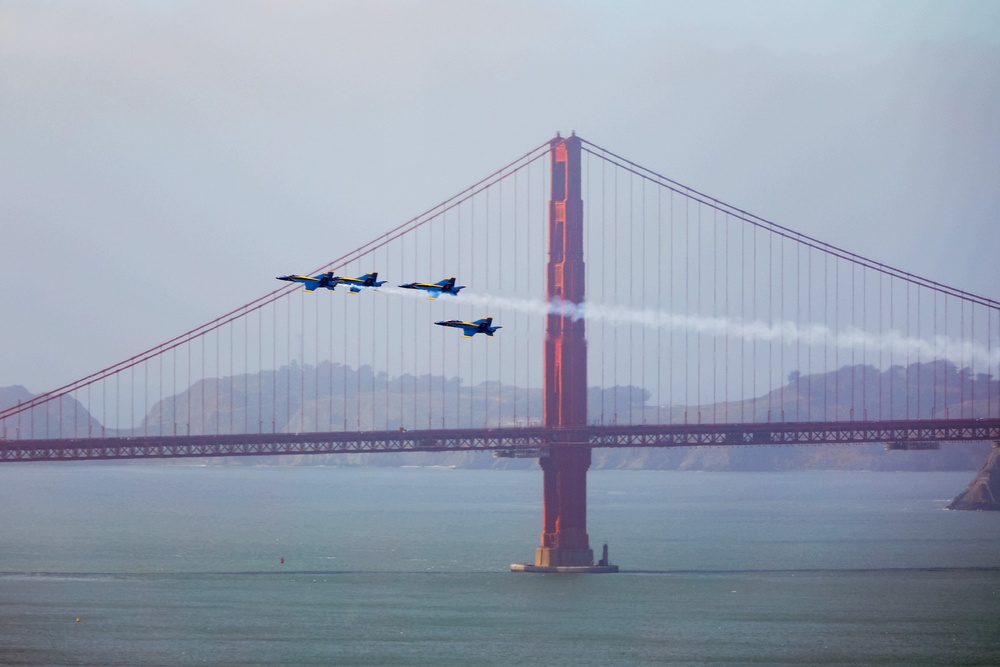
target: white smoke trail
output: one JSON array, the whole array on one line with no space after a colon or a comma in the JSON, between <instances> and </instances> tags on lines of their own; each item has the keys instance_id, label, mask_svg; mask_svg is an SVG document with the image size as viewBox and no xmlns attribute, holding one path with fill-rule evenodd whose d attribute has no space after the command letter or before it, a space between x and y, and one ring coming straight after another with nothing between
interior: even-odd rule
<instances>
[{"instance_id":1,"label":"white smoke trail","mask_svg":"<svg viewBox=\"0 0 1000 667\"><path fill-rule=\"evenodd\" d=\"M936 335L928 339L910 337L896 330L874 334L852 326L838 332L822 324L802 325L788 320L771 324L760 321L741 321L730 318L680 314L651 309L634 309L617 306L604 306L591 303L554 302L463 292L459 297L463 304L509 310L537 316L556 314L614 326L637 325L660 330L690 332L753 342L798 343L818 347L827 346L839 349L889 352L912 358L918 357L925 360L945 359L959 366L996 367L1000 362L1000 345L991 350L981 343ZM423 292L393 288L384 291L396 294L426 296Z\"/></svg>"}]
</instances>

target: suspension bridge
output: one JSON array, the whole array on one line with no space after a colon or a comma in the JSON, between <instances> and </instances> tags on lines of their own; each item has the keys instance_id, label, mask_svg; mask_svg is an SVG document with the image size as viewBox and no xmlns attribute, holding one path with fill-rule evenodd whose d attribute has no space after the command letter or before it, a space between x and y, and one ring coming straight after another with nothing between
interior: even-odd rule
<instances>
[{"instance_id":1,"label":"suspension bridge","mask_svg":"<svg viewBox=\"0 0 1000 667\"><path fill-rule=\"evenodd\" d=\"M306 290L287 283L205 324L60 388L0 405L0 462L387 452L493 451L498 456L537 458L543 470L543 529L533 568L587 568L595 562L586 529L586 476L593 447L755 447L773 445L885 443L891 449L931 449L944 443L1000 440L1000 303L885 264L795 231L691 188L573 134L544 142L456 195L309 273L357 276L375 271L387 282L377 290ZM458 295L429 299L401 284L452 276L467 287ZM463 339L460 331L433 325L444 319L471 321L488 316L504 328L493 335ZM302 267L275 267L275 274L300 272Z\"/></svg>"}]
</instances>

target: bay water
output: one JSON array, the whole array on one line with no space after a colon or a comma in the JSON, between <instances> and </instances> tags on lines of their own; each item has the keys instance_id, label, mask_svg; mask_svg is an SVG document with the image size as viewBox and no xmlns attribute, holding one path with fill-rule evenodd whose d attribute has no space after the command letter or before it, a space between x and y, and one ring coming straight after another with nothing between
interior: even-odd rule
<instances>
[{"instance_id":1,"label":"bay water","mask_svg":"<svg viewBox=\"0 0 1000 667\"><path fill-rule=\"evenodd\" d=\"M606 575L545 575L508 572L511 562L532 562L541 527L541 471L428 468L347 468L306 466L50 463L0 465L0 665L994 665L1000 665L1000 513L945 511L974 473L728 472L590 471L588 530L596 554L605 542L621 573Z\"/></svg>"}]
</instances>

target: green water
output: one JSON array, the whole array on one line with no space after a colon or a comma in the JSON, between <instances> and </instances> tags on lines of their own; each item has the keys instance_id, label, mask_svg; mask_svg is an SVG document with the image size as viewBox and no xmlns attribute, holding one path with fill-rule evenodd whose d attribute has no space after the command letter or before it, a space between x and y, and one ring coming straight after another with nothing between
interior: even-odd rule
<instances>
[{"instance_id":1,"label":"green water","mask_svg":"<svg viewBox=\"0 0 1000 667\"><path fill-rule=\"evenodd\" d=\"M0 471L0 665L1000 665L1000 514L948 512L942 509L967 483L972 473L702 473L598 471L589 476L591 545L609 542L618 575L537 575L508 573L509 563L531 560L540 527L540 472L401 469L127 466L6 464Z\"/></svg>"}]
</instances>

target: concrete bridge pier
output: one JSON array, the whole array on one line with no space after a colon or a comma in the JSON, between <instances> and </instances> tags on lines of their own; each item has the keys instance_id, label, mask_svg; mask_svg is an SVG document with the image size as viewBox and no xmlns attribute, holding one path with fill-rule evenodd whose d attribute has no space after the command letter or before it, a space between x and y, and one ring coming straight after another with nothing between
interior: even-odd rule
<instances>
[{"instance_id":1,"label":"concrete bridge pier","mask_svg":"<svg viewBox=\"0 0 1000 667\"><path fill-rule=\"evenodd\" d=\"M543 527L540 546L536 550L534 564L511 564L511 570L522 572L595 573L612 573L618 571L618 566L609 564L606 545L601 560L595 564L593 551L590 546L586 526L586 475L591 462L591 447L580 444L557 444L549 447L548 455L539 459L543 472L544 488Z\"/></svg>"},{"instance_id":2,"label":"concrete bridge pier","mask_svg":"<svg viewBox=\"0 0 1000 667\"><path fill-rule=\"evenodd\" d=\"M586 446L557 445L550 448L548 457L539 459L544 475L543 529L540 546L536 550L535 565L542 567L577 566L590 566L594 564L593 552L589 545L589 538L586 527L586 475L591 462L591 449Z\"/></svg>"}]
</instances>

